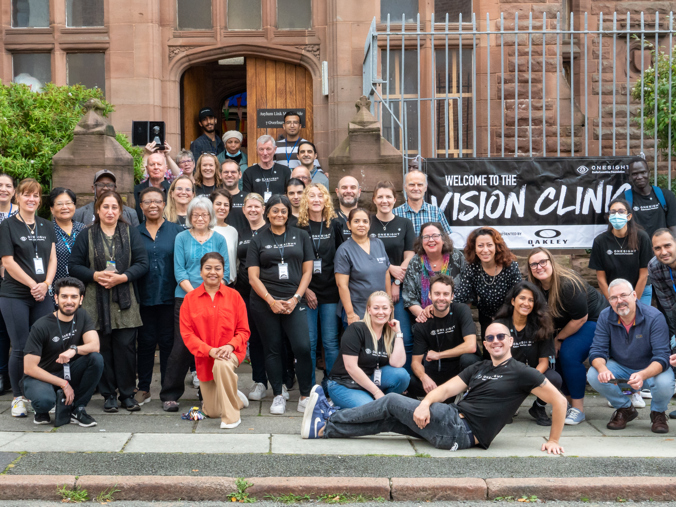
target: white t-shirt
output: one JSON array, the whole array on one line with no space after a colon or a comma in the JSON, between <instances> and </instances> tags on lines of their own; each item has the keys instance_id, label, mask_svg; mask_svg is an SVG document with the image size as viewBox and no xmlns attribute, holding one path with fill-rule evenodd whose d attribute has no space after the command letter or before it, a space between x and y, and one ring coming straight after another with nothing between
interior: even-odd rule
<instances>
[{"instance_id":1,"label":"white t-shirt","mask_svg":"<svg viewBox=\"0 0 676 507\"><path fill-rule=\"evenodd\" d=\"M236 229L230 225L226 225L225 227L215 225L214 230L223 236L226 241L229 258L230 276L229 278L231 283L235 281L237 273L237 257L236 252L238 241L238 233Z\"/></svg>"}]
</instances>

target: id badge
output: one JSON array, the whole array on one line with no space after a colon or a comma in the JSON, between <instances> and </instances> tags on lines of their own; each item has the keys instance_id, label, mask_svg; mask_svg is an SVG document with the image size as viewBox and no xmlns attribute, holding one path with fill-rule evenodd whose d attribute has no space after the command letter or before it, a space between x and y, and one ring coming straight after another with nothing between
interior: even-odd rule
<instances>
[{"instance_id":1,"label":"id badge","mask_svg":"<svg viewBox=\"0 0 676 507\"><path fill-rule=\"evenodd\" d=\"M378 367L374 372L374 383L376 386L380 386L381 384L381 378L382 372Z\"/></svg>"},{"instance_id":2,"label":"id badge","mask_svg":"<svg viewBox=\"0 0 676 507\"><path fill-rule=\"evenodd\" d=\"M272 196L272 192L266 191L268 192L264 192L264 201L266 204L271 197Z\"/></svg>"},{"instance_id":3,"label":"id badge","mask_svg":"<svg viewBox=\"0 0 676 507\"><path fill-rule=\"evenodd\" d=\"M34 266L35 274L39 275L43 275L45 272L42 258L38 257L37 257L33 259L34 261Z\"/></svg>"},{"instance_id":4,"label":"id badge","mask_svg":"<svg viewBox=\"0 0 676 507\"><path fill-rule=\"evenodd\" d=\"M282 280L287 280L289 279L289 275L288 264L286 263L280 263L279 265L278 263L279 273L279 279Z\"/></svg>"},{"instance_id":5,"label":"id badge","mask_svg":"<svg viewBox=\"0 0 676 507\"><path fill-rule=\"evenodd\" d=\"M313 262L313 274L321 274L322 272L322 260L320 259L315 259Z\"/></svg>"},{"instance_id":6,"label":"id badge","mask_svg":"<svg viewBox=\"0 0 676 507\"><path fill-rule=\"evenodd\" d=\"M107 261L106 263L106 267L104 271L111 272L116 272L116 262L114 261Z\"/></svg>"},{"instance_id":7,"label":"id badge","mask_svg":"<svg viewBox=\"0 0 676 507\"><path fill-rule=\"evenodd\" d=\"M64 379L68 381L72 380L71 379L70 365L68 364L64 364L63 367Z\"/></svg>"}]
</instances>

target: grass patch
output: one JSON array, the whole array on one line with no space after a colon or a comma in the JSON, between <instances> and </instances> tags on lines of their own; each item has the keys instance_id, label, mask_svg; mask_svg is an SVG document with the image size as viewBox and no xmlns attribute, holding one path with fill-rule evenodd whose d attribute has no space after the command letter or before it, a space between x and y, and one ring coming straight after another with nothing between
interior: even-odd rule
<instances>
[{"instance_id":1,"label":"grass patch","mask_svg":"<svg viewBox=\"0 0 676 507\"><path fill-rule=\"evenodd\" d=\"M286 504L312 503L333 504L359 503L374 502L385 502L385 498L379 497L373 498L362 495L338 494L328 494L315 497L308 495L303 495L289 494L281 496L266 495L266 499L276 502Z\"/></svg>"},{"instance_id":2,"label":"grass patch","mask_svg":"<svg viewBox=\"0 0 676 507\"><path fill-rule=\"evenodd\" d=\"M431 458L431 455L427 453L424 453L416 452L415 457L420 458Z\"/></svg>"},{"instance_id":3,"label":"grass patch","mask_svg":"<svg viewBox=\"0 0 676 507\"><path fill-rule=\"evenodd\" d=\"M540 503L544 502L534 495L524 495L520 497L509 496L501 497L497 497L493 500L496 502L507 502L530 503Z\"/></svg>"},{"instance_id":4,"label":"grass patch","mask_svg":"<svg viewBox=\"0 0 676 507\"><path fill-rule=\"evenodd\" d=\"M232 493L227 496L231 502L244 503L251 503L255 502L255 498L251 498L247 492L246 494L246 490L254 484L250 483L243 478L237 478L235 483L238 490Z\"/></svg>"},{"instance_id":5,"label":"grass patch","mask_svg":"<svg viewBox=\"0 0 676 507\"><path fill-rule=\"evenodd\" d=\"M114 494L121 491L116 489L117 484L112 487L104 490L99 493L95 499L96 502L102 503L106 503L114 501Z\"/></svg>"},{"instance_id":6,"label":"grass patch","mask_svg":"<svg viewBox=\"0 0 676 507\"><path fill-rule=\"evenodd\" d=\"M69 488L64 484L61 489L57 488L57 492L61 495L63 503L78 503L85 502L89 500L89 496L87 490L78 488L77 487L73 489Z\"/></svg>"}]
</instances>

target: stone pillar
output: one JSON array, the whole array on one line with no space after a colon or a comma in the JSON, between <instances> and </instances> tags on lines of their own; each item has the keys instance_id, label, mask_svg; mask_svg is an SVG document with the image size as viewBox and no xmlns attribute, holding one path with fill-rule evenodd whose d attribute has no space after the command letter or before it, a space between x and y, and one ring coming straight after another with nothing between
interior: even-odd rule
<instances>
[{"instance_id":1,"label":"stone pillar","mask_svg":"<svg viewBox=\"0 0 676 507\"><path fill-rule=\"evenodd\" d=\"M355 105L358 111L348 123L348 135L329 156L330 190L337 188L339 180L345 176L353 176L358 180L362 189L362 202L369 204L365 207L370 207L373 188L378 181L385 180L391 180L397 189L403 189L402 154L381 135L381 126L370 111L371 101L362 95Z\"/></svg>"},{"instance_id":2,"label":"stone pillar","mask_svg":"<svg viewBox=\"0 0 676 507\"><path fill-rule=\"evenodd\" d=\"M122 196L123 200L131 202L134 184L134 158L115 140L115 130L108 120L102 116L103 106L99 100L91 99L84 105L86 112L74 130L74 139L52 158L53 173L52 178L53 187L63 187L72 189L78 196L78 207L92 201L94 197L92 190L94 174L104 168L116 174L117 190Z\"/></svg>"}]
</instances>

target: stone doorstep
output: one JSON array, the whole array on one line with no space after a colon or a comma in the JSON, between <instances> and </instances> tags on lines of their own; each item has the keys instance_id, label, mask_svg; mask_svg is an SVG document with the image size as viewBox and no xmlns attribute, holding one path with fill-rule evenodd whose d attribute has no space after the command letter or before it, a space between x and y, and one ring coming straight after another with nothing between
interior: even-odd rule
<instances>
[{"instance_id":1,"label":"stone doorstep","mask_svg":"<svg viewBox=\"0 0 676 507\"><path fill-rule=\"evenodd\" d=\"M246 492L253 498L278 497L288 495L362 495L368 498L381 498L397 501L454 501L489 500L501 497L537 496L541 500L579 501L583 497L593 501L615 501L619 498L638 501L673 501L676 497L676 478L662 477L509 478L499 479L463 478L369 478L333 477L326 481L318 481L316 477L264 477L246 479L251 485ZM226 477L152 476L74 476L0 475L0 500L60 500L57 489L65 485L69 488L76 486L87 490L91 499L103 491L118 490L114 495L114 500L173 501L180 500L195 501L220 501L236 491L235 479Z\"/></svg>"}]
</instances>

